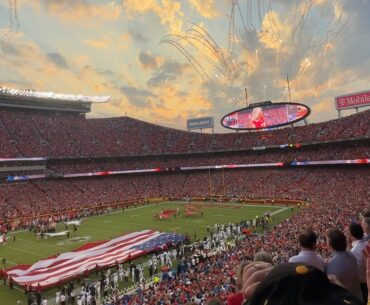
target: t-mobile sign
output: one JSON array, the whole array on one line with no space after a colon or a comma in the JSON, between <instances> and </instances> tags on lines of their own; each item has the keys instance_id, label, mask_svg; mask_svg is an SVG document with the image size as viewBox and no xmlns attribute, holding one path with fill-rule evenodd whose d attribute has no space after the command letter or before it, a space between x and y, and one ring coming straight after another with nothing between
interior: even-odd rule
<instances>
[{"instance_id":1,"label":"t-mobile sign","mask_svg":"<svg viewBox=\"0 0 370 305\"><path fill-rule=\"evenodd\" d=\"M336 108L338 110L346 109L363 107L368 106L370 106L370 91L364 91L362 92L354 93L337 97L335 98Z\"/></svg>"}]
</instances>

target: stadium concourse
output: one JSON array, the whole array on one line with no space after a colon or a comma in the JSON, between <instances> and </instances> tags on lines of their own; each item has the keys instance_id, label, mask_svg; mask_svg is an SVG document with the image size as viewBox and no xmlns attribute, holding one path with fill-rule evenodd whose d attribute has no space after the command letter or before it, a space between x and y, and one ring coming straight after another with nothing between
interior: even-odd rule
<instances>
[{"instance_id":1,"label":"stadium concourse","mask_svg":"<svg viewBox=\"0 0 370 305\"><path fill-rule=\"evenodd\" d=\"M212 256L206 255L205 246L212 240L201 242L177 262L184 268L164 271L162 281L128 295L114 297L113 304L185 304L192 301L198 304L203 304L216 297L222 304L226 303L229 296L240 291L240 287L235 280L236 270L243 261L252 259L257 252L264 250L271 256L274 264L286 262L301 250L297 238L303 228L311 228L317 235L317 252L325 258L329 257L332 250L326 243L327 229L337 229L342 232L353 222L359 222L361 214L368 208L370 197L370 178L368 161L370 157L370 111L323 123L271 131L212 135L185 132L158 126L126 117L106 119L86 119L79 115L52 111L18 110L3 108L0 112L1 179L0 190L0 220L4 231L32 225L38 227L50 221L68 220L103 212L110 207L120 207L144 201L148 198L200 198L205 199L217 196L226 200L248 201L262 199L278 200L289 199L307 201L311 207L301 210L268 232L251 236L247 236L231 233L236 245L229 248L216 245ZM237 165L265 164L262 166L246 166L239 168L208 168L222 164ZM364 160L356 164L337 164L339 160ZM110 175L109 171L138 171L134 173ZM328 161L323 165L308 165L307 161ZM182 167L203 167L198 169L178 170ZM158 169L149 173L139 172L146 169ZM296 162L303 162L303 166L291 166ZM204 259L195 259L194 254L200 255ZM39 175L38 179L28 179L33 175ZM95 172L101 172L96 176L87 175Z\"/></svg>"}]
</instances>

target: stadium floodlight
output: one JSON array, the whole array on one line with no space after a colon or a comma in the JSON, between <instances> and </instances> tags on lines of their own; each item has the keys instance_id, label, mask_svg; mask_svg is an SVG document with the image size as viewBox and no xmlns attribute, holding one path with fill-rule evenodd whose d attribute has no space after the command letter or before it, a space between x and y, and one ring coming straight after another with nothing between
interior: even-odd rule
<instances>
[{"instance_id":1,"label":"stadium floodlight","mask_svg":"<svg viewBox=\"0 0 370 305\"><path fill-rule=\"evenodd\" d=\"M0 95L6 96L19 97L25 97L49 100L59 100L73 102L99 103L104 103L110 101L110 96L91 96L67 94L62 94L51 92L42 92L29 89L16 89L4 87L0 87Z\"/></svg>"}]
</instances>

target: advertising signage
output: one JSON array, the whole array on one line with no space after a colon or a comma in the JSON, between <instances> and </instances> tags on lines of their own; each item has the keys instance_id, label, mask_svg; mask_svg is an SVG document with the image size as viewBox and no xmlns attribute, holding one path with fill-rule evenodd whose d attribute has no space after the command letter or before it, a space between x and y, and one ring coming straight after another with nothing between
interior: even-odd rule
<instances>
[{"instance_id":1,"label":"advertising signage","mask_svg":"<svg viewBox=\"0 0 370 305\"><path fill-rule=\"evenodd\" d=\"M339 110L347 109L364 107L366 106L370 106L370 91L364 91L362 92L354 93L340 96L335 98L335 101L336 109Z\"/></svg>"},{"instance_id":2,"label":"advertising signage","mask_svg":"<svg viewBox=\"0 0 370 305\"><path fill-rule=\"evenodd\" d=\"M199 129L213 128L214 126L214 118L212 117L205 117L203 118L199 118L191 119L187 120L187 128L188 130Z\"/></svg>"}]
</instances>

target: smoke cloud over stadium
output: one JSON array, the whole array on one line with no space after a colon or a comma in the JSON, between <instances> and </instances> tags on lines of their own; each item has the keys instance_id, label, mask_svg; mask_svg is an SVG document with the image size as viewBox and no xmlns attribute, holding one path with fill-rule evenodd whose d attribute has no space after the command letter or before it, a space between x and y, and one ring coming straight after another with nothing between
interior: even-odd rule
<instances>
[{"instance_id":1,"label":"smoke cloud over stadium","mask_svg":"<svg viewBox=\"0 0 370 305\"><path fill-rule=\"evenodd\" d=\"M368 68L370 61L369 21L370 1L328 0L262 1L240 0L205 1L133 0L99 1L95 0L57 1L35 0L12 0L0 2L0 85L17 88L89 95L109 95L113 98L109 104L94 106L91 116L96 117L120 116L126 115L151 122L184 129L186 119L191 117L214 116L217 122L224 115L245 105L244 85L248 88L249 102L256 102L267 99L277 102L288 102L286 78L289 73L292 101L309 105L312 109L310 120L316 122L337 117L333 97L369 89L370 73ZM222 131L222 127L218 126L215 131Z\"/></svg>"}]
</instances>

